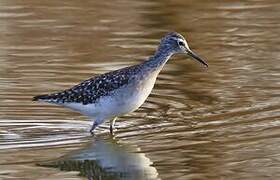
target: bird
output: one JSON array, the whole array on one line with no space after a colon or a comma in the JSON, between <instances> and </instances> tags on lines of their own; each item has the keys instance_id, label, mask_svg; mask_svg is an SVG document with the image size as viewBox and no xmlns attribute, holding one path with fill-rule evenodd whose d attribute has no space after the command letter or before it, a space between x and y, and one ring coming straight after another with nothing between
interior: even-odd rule
<instances>
[{"instance_id":1,"label":"bird","mask_svg":"<svg viewBox=\"0 0 280 180\"><path fill-rule=\"evenodd\" d=\"M42 101L62 106L77 111L83 115L87 116L93 121L89 132L94 135L94 130L101 124L106 121L110 121L110 133L113 134L116 118L132 112L138 109L143 104L150 94L153 88L159 74L170 57L175 54L187 54L208 68L208 65L205 60L200 57L191 50L185 38L180 34L176 32L169 32L162 37L154 54L141 63L94 76L68 89L59 92L35 96L33 97L33 101Z\"/></svg>"}]
</instances>

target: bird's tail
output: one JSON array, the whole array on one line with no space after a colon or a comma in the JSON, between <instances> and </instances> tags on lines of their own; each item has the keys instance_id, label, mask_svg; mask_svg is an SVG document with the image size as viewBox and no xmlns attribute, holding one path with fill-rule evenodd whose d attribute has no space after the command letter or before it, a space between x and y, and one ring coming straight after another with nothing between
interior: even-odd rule
<instances>
[{"instance_id":1,"label":"bird's tail","mask_svg":"<svg viewBox=\"0 0 280 180\"><path fill-rule=\"evenodd\" d=\"M41 95L35 96L33 97L32 101L41 101L55 103L56 101L56 97L54 95L50 94L43 94L45 95Z\"/></svg>"}]
</instances>

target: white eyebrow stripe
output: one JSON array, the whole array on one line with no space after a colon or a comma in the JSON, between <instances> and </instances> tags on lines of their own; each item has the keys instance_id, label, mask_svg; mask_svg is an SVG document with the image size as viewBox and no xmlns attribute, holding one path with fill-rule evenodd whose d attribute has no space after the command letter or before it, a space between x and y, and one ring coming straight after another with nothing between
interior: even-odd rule
<instances>
[{"instance_id":1,"label":"white eyebrow stripe","mask_svg":"<svg viewBox=\"0 0 280 180\"><path fill-rule=\"evenodd\" d=\"M184 46L186 44L184 40L181 39L177 40L184 43Z\"/></svg>"},{"instance_id":2,"label":"white eyebrow stripe","mask_svg":"<svg viewBox=\"0 0 280 180\"><path fill-rule=\"evenodd\" d=\"M186 41L182 39L179 39L180 42L183 42L185 47L189 49L189 47Z\"/></svg>"},{"instance_id":3,"label":"white eyebrow stripe","mask_svg":"<svg viewBox=\"0 0 280 180\"><path fill-rule=\"evenodd\" d=\"M178 38L172 37L171 36L172 39L178 41L183 42L185 47L188 49L189 49L188 42L187 44L186 40Z\"/></svg>"}]
</instances>

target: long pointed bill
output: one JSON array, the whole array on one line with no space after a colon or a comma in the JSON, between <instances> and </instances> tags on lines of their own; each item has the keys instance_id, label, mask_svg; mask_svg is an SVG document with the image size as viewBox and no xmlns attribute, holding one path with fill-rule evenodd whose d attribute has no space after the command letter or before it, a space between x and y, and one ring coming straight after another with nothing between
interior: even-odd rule
<instances>
[{"instance_id":1,"label":"long pointed bill","mask_svg":"<svg viewBox=\"0 0 280 180\"><path fill-rule=\"evenodd\" d=\"M192 51L188 49L189 50L186 50L188 54L189 55L193 58L207 67L208 67L208 64L201 58L195 53Z\"/></svg>"}]
</instances>

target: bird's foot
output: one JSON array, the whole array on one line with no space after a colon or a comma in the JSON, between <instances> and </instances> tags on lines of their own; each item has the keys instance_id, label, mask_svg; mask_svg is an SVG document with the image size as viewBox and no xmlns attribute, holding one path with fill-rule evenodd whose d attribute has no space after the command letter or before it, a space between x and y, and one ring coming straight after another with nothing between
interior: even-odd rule
<instances>
[{"instance_id":1,"label":"bird's foot","mask_svg":"<svg viewBox=\"0 0 280 180\"><path fill-rule=\"evenodd\" d=\"M89 131L92 136L94 136L94 132L95 131L91 130Z\"/></svg>"}]
</instances>

